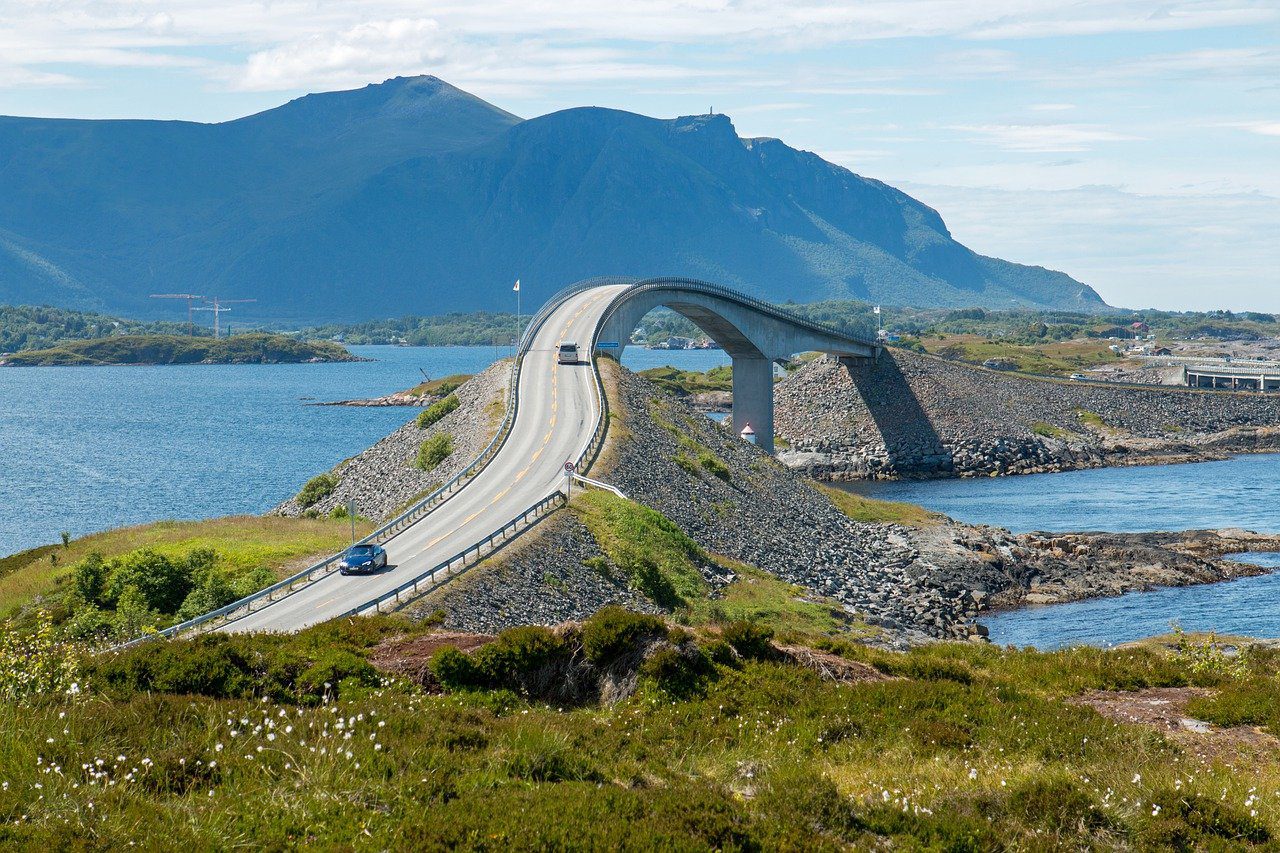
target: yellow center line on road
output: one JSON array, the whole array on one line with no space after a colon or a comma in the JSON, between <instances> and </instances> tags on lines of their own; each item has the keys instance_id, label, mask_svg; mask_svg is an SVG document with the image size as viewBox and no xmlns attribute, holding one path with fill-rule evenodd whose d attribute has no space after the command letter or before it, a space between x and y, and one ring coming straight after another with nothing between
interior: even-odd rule
<instances>
[{"instance_id":1,"label":"yellow center line on road","mask_svg":"<svg viewBox=\"0 0 1280 853\"><path fill-rule=\"evenodd\" d=\"M558 415L558 389L559 371L552 371L551 417L549 423L550 428L544 438L540 447L531 455L528 463L513 477L513 483L527 475L546 448L553 437ZM408 559L415 559L421 556L454 533L456 529L470 523L482 514L485 510L477 510L465 519L453 530L435 537L426 544L423 549ZM603 294L584 304L563 328L560 338L565 338L572 327L582 315L604 298ZM492 507L512 489L509 485L494 496L487 506ZM337 599L332 599L316 608L324 606Z\"/></svg>"},{"instance_id":2,"label":"yellow center line on road","mask_svg":"<svg viewBox=\"0 0 1280 853\"><path fill-rule=\"evenodd\" d=\"M338 600L336 597L335 597L316 605L314 609L318 610Z\"/></svg>"}]
</instances>

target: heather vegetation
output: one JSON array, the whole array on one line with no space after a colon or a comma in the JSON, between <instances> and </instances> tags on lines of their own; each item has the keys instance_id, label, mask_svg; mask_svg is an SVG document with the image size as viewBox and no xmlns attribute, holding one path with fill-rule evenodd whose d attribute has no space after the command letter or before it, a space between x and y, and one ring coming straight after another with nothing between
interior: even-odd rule
<instances>
[{"instance_id":1,"label":"heather vegetation","mask_svg":"<svg viewBox=\"0 0 1280 853\"><path fill-rule=\"evenodd\" d=\"M1178 649L1015 651L968 643L889 653L819 637L777 636L743 621L691 632L612 608L568 629L515 629L470 652L442 648L421 678L390 674L387 640L429 639L430 629L387 617L341 620L291 635L212 636L78 658L48 642L23 649L0 646L0 688L11 690L16 670L42 672L0 707L0 838L14 847L224 847L229 838L251 839L257 847L801 849L883 848L970 850L1021 849L1267 849L1280 832L1280 777L1273 749L1248 756L1191 747L1169 732L1111 720L1078 701L1090 691L1197 686L1207 699L1197 711L1223 723L1275 724L1262 709L1280 671L1276 652L1250 650L1237 669L1198 666ZM814 667L794 650L803 642L825 647L826 667Z\"/></svg>"}]
</instances>

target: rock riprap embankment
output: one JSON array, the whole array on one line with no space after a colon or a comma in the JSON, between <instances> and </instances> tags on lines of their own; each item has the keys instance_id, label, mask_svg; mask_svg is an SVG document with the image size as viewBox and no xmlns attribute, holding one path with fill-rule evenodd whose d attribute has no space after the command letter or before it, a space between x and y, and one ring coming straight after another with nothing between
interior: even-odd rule
<instances>
[{"instance_id":1,"label":"rock riprap embankment","mask_svg":"<svg viewBox=\"0 0 1280 853\"><path fill-rule=\"evenodd\" d=\"M534 624L550 626L567 621L582 621L606 605L619 605L638 612L659 613L661 609L622 579L592 566L603 554L587 529L572 515L563 511L548 518L527 535L438 590L413 603L407 612L417 619L442 611L445 615L442 625L449 629L495 633L511 626Z\"/></svg>"},{"instance_id":2,"label":"rock riprap embankment","mask_svg":"<svg viewBox=\"0 0 1280 853\"><path fill-rule=\"evenodd\" d=\"M311 511L325 515L354 498L359 515L377 520L386 520L452 478L484 449L495 433L505 412L507 385L510 374L510 360L502 360L453 391L460 403L457 408L426 429L421 429L413 419L366 450L334 467L328 474L337 482L332 491L309 506L302 506L296 497L283 502L271 512L279 515L298 516ZM424 441L438 435L448 435L452 446L452 452L430 470L424 470L416 465L419 448Z\"/></svg>"},{"instance_id":3,"label":"rock riprap embankment","mask_svg":"<svg viewBox=\"0 0 1280 853\"><path fill-rule=\"evenodd\" d=\"M776 386L776 431L781 438L779 460L816 477L833 479L976 476L1055 471L1111 465L1220 458L1222 453L1280 449L1280 396L1167 388L1133 388L1019 376L890 348L876 362L817 359Z\"/></svg>"}]
</instances>

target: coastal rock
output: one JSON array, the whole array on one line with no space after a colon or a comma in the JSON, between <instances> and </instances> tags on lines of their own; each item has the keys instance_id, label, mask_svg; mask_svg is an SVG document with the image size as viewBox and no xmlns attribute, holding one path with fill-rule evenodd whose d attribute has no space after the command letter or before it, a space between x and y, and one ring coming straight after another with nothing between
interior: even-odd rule
<instances>
[{"instance_id":1,"label":"coastal rock","mask_svg":"<svg viewBox=\"0 0 1280 853\"><path fill-rule=\"evenodd\" d=\"M1280 396L1170 388L1129 388L1014 375L889 347L876 362L844 362L824 357L809 363L775 387L776 433L787 443L778 460L809 475L831 480L963 477L1039 473L1105 466L1196 461L1224 458L1225 453L1280 449Z\"/></svg>"}]
</instances>

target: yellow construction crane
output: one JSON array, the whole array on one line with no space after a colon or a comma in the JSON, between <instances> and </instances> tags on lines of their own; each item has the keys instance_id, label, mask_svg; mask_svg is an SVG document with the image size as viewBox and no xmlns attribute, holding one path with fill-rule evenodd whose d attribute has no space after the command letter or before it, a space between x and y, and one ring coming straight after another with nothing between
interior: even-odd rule
<instances>
[{"instance_id":1,"label":"yellow construction crane","mask_svg":"<svg viewBox=\"0 0 1280 853\"><path fill-rule=\"evenodd\" d=\"M152 294L149 298L178 299L183 299L187 300L188 316L188 323L189 335L194 335L193 312L193 301L203 299L203 295L185 294Z\"/></svg>"}]
</instances>

